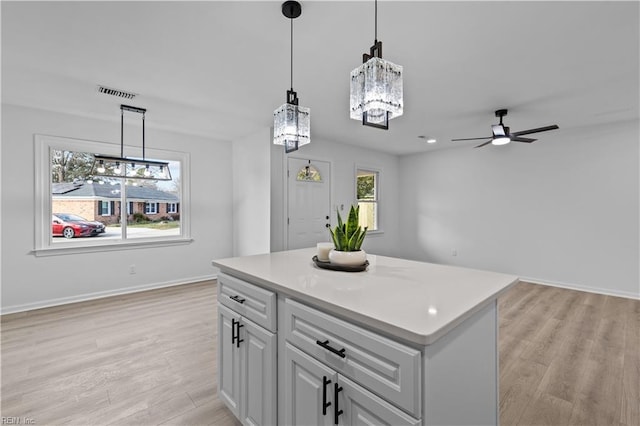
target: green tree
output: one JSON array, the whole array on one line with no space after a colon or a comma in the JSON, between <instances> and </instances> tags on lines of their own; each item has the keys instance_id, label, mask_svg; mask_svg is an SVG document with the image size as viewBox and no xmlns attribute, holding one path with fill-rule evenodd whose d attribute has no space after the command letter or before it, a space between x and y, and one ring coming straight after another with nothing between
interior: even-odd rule
<instances>
[{"instance_id":1,"label":"green tree","mask_svg":"<svg viewBox=\"0 0 640 426\"><path fill-rule=\"evenodd\" d=\"M374 193L375 187L375 182L374 175L362 175L357 177L357 199L373 199L375 195Z\"/></svg>"},{"instance_id":2,"label":"green tree","mask_svg":"<svg viewBox=\"0 0 640 426\"><path fill-rule=\"evenodd\" d=\"M71 182L75 179L86 179L89 175L93 166L94 158L92 154L88 153L58 150L52 150L51 164L52 178L52 182L56 183L65 182Z\"/></svg>"}]
</instances>

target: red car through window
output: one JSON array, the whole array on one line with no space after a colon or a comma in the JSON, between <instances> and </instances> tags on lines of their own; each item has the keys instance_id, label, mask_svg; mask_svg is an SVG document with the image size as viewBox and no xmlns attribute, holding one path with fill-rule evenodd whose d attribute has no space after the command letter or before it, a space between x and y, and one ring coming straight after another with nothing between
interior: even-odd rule
<instances>
[{"instance_id":1,"label":"red car through window","mask_svg":"<svg viewBox=\"0 0 640 426\"><path fill-rule=\"evenodd\" d=\"M77 215L65 213L54 213L52 216L52 236L62 236L68 239L78 237L95 236L105 232L105 226L101 222L93 221L89 221Z\"/></svg>"}]
</instances>

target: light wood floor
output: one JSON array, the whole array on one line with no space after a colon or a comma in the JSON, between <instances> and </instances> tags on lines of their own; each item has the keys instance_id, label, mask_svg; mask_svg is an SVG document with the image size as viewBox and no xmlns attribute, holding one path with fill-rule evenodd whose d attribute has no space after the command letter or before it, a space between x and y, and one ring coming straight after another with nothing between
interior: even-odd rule
<instances>
[{"instance_id":1,"label":"light wood floor","mask_svg":"<svg viewBox=\"0 0 640 426\"><path fill-rule=\"evenodd\" d=\"M640 426L640 301L530 284L520 283L499 300L500 334L500 417L502 425L617 425Z\"/></svg>"},{"instance_id":2,"label":"light wood floor","mask_svg":"<svg viewBox=\"0 0 640 426\"><path fill-rule=\"evenodd\" d=\"M3 417L18 416L25 424L30 418L37 425L239 425L217 397L215 357L216 321L216 282L206 282L10 315L2 316L1 412ZM500 300L500 416L502 425L640 425L640 301L591 294L523 283L519 283Z\"/></svg>"},{"instance_id":3,"label":"light wood floor","mask_svg":"<svg viewBox=\"0 0 640 426\"><path fill-rule=\"evenodd\" d=\"M34 311L2 317L2 386L1 403L2 415L32 418L37 426L58 424L83 425L239 425L217 397L215 340L217 335L216 282L204 282Z\"/></svg>"}]
</instances>

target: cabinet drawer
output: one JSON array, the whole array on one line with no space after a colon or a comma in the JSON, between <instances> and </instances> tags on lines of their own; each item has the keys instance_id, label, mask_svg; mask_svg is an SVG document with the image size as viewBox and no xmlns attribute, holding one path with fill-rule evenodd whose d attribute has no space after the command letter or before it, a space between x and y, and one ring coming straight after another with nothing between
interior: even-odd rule
<instances>
[{"instance_id":1,"label":"cabinet drawer","mask_svg":"<svg viewBox=\"0 0 640 426\"><path fill-rule=\"evenodd\" d=\"M218 276L218 302L230 308L246 318L251 320L257 324L275 333L277 329L276 323L277 319L276 314L276 294L273 292L220 272Z\"/></svg>"},{"instance_id":2,"label":"cabinet drawer","mask_svg":"<svg viewBox=\"0 0 640 426\"><path fill-rule=\"evenodd\" d=\"M421 397L421 355L419 351L307 306L290 299L285 300L285 338L294 345L383 398L404 409L417 418L422 418Z\"/></svg>"}]
</instances>

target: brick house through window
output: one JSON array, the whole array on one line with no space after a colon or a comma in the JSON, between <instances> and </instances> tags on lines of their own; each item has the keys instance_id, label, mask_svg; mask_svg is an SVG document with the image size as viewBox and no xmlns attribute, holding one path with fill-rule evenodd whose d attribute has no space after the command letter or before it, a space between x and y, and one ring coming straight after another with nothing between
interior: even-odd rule
<instances>
[{"instance_id":1,"label":"brick house through window","mask_svg":"<svg viewBox=\"0 0 640 426\"><path fill-rule=\"evenodd\" d=\"M52 183L52 213L70 213L78 215L88 220L93 220L101 222L107 225L119 223L121 211L121 201L120 184L113 185L109 184L78 182L69 183ZM179 212L179 200L177 195L153 188L138 186L127 186L127 213L128 221L133 221L136 214L141 214L152 220L177 219Z\"/></svg>"}]
</instances>

